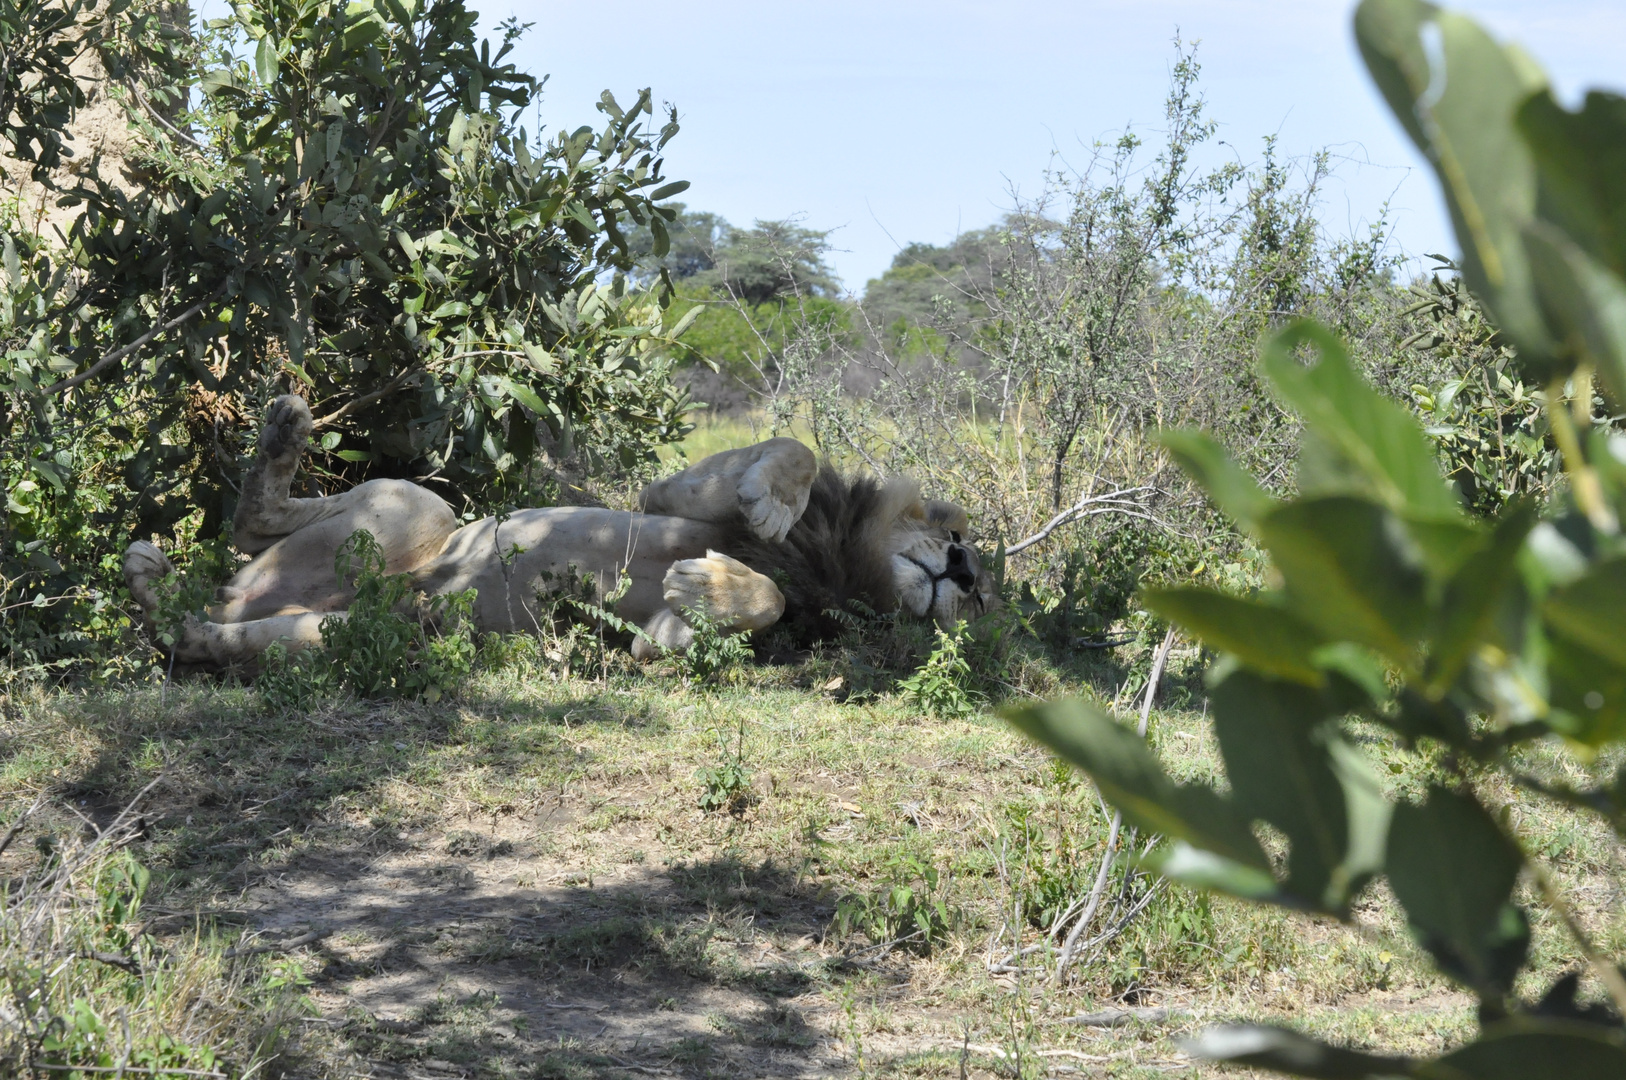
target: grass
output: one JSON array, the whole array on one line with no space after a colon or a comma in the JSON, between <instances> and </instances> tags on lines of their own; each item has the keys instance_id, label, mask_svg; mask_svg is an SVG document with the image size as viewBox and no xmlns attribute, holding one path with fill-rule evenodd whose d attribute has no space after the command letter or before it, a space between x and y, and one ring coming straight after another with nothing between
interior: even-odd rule
<instances>
[{"instance_id":1,"label":"grass","mask_svg":"<svg viewBox=\"0 0 1626 1080\"><path fill-rule=\"evenodd\" d=\"M1426 1053L1467 1037L1474 1023L1469 1000L1429 972L1380 888L1365 899L1355 929L1170 888L1064 986L1049 986L1041 947L1024 970L990 971L989 958L1043 942L1044 911L1089 887L1106 822L1093 790L1016 736L983 706L960 718L927 717L849 651L835 650L788 664L749 666L719 689L688 685L675 665L617 666L597 681L521 665L477 677L461 695L434 705L326 700L306 714L271 712L250 688L210 683L12 696L0 735L0 803L6 820L46 796L0 864L12 882L40 873L44 851L113 814L145 787L141 823L90 877L128 858L152 871L143 910L90 920L105 937L111 926L189 991L80 959L55 1008L79 999L141 1019L132 1042L151 1046L159 1035L223 1048L231 1070L306 1077L399 1073L501 1077L803 1075L1045 1075L1065 1067L1121 1076L1210 1073L1181 1054L1175 1037L1213 1019L1271 1019L1354 1044ZM1626 946L1616 838L1569 811L1510 790L1501 793L1607 949ZM1194 651L1176 659L1150 734L1178 775L1210 778L1219 770ZM1002 674L1006 693L1077 691L1108 703L1145 663L1144 651L1130 645L1067 670L1018 656ZM1531 894L1539 965L1531 990L1579 960L1553 919ZM1438 763L1364 731L1358 734L1400 791L1416 786ZM751 796L704 813L705 775L739 750ZM1171 1020L1101 1029L1061 1021L1115 1003L1170 1006ZM225 950L251 931L270 944L317 929L324 936L296 950L229 959ZM932 910L928 932L895 944L916 923L887 922L901 888ZM1530 767L1558 772L1582 768L1557 747L1531 749Z\"/></svg>"}]
</instances>

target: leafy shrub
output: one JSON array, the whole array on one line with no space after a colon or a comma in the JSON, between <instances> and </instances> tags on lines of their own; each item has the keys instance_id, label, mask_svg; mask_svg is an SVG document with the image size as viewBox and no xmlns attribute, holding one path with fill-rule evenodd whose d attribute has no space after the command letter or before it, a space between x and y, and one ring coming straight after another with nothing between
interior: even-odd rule
<instances>
[{"instance_id":1,"label":"leafy shrub","mask_svg":"<svg viewBox=\"0 0 1626 1080\"><path fill-rule=\"evenodd\" d=\"M1512 349L1458 276L1442 280L1438 269L1427 284L1414 286L1410 291L1421 298L1409 311L1426 323L1406 344L1431 354L1447 368L1443 381L1400 388L1409 394L1440 451L1446 473L1473 512L1489 516L1518 496L1548 498L1563 473L1542 407L1543 393L1522 378ZM1453 263L1439 269L1456 270Z\"/></svg>"},{"instance_id":2,"label":"leafy shrub","mask_svg":"<svg viewBox=\"0 0 1626 1080\"><path fill-rule=\"evenodd\" d=\"M1626 238L1617 225L1626 192L1613 158L1626 143L1626 97L1593 91L1579 112L1564 111L1524 54L1502 47L1470 20L1413 0L1363 0L1355 21L1360 47L1376 81L1410 135L1435 160L1463 248L1462 276L1514 346L1519 375L1546 387L1543 406L1570 484L1545 508L1517 499L1492 520L1475 519L1439 471L1435 448L1408 411L1362 382L1337 336L1311 323L1295 323L1265 343L1263 373L1303 421L1296 496L1277 501L1206 436L1170 432L1165 443L1216 504L1269 552L1281 584L1248 599L1200 588L1155 590L1145 603L1228 656L1210 675L1210 702L1228 786L1174 783L1140 739L1082 702L1014 712L1014 723L1087 772L1128 821L1167 839L1152 863L1178 882L1347 920L1367 884L1383 874L1435 968L1479 999L1477 1039L1428 1061L1329 1046L1280 1027L1238 1024L1205 1033L1192 1046L1207 1056L1309 1076L1446 1076L1480 1079L1626 1075L1626 970L1588 935L1519 821L1498 811L1493 792L1521 784L1600 816L1626 838L1626 771L1590 790L1521 770L1514 748L1533 739L1562 739L1590 754L1626 743L1626 440L1590 426L1595 373L1617 409L1626 403L1626 338L1614 314L1626 309ZM1516 889L1528 874L1611 1004L1577 1002L1578 971L1562 977L1533 1002L1517 986L1531 956L1531 918ZM1342 721L1350 715L1384 727L1400 740L1446 749L1419 799L1392 799ZM1286 861L1269 857L1254 830L1262 821L1286 841Z\"/></svg>"},{"instance_id":3,"label":"leafy shrub","mask_svg":"<svg viewBox=\"0 0 1626 1080\"><path fill-rule=\"evenodd\" d=\"M702 791L698 801L699 808L708 813L726 811L732 814L738 814L749 804L751 773L738 759L723 762L718 765L697 770L695 776L702 786Z\"/></svg>"},{"instance_id":4,"label":"leafy shrub","mask_svg":"<svg viewBox=\"0 0 1626 1080\"><path fill-rule=\"evenodd\" d=\"M335 670L321 650L307 649L292 653L279 641L266 648L260 659L261 669L255 680L255 686L267 706L277 712L307 712L321 700L339 691L341 683L335 678Z\"/></svg>"},{"instance_id":5,"label":"leafy shrub","mask_svg":"<svg viewBox=\"0 0 1626 1080\"><path fill-rule=\"evenodd\" d=\"M291 657L280 646L270 653L256 685L273 708L303 707L326 691L343 687L361 697L420 697L432 703L459 686L472 671L477 652L471 623L475 591L416 598L411 617L400 612L413 598L408 574L387 575L383 551L369 532L359 529L340 546L334 562L337 577L354 581L355 596L346 615L330 616L321 623L323 646L319 657L310 650Z\"/></svg>"},{"instance_id":6,"label":"leafy shrub","mask_svg":"<svg viewBox=\"0 0 1626 1080\"><path fill-rule=\"evenodd\" d=\"M234 485L255 450L245 419L283 390L324 403L308 474L327 491L373 477L437 473L479 509L557 494L564 485L652 470L655 448L684 434L688 396L670 380L682 318L663 318L664 278L635 290L621 276L634 265L624 230L642 227L662 255L672 209L657 204L687 187L664 178L662 152L678 129L675 116L657 117L650 93L600 99L601 123L533 138L518 123L539 82L508 63L517 23L483 48L473 12L462 1L414 5L252 0L194 36L170 6L147 0L98 5L77 1L0 8L6 63L0 75L0 150L31 162L53 205L80 216L66 224L72 257L18 218L8 182L0 192L0 405L0 609L0 646L11 665L55 672L131 645L131 621L119 612L119 557L130 536L167 535L176 547L220 535L234 508ZM98 60L122 93L100 104L134 132L130 158L95 169L59 169L58 152L85 98L81 60Z\"/></svg>"}]
</instances>

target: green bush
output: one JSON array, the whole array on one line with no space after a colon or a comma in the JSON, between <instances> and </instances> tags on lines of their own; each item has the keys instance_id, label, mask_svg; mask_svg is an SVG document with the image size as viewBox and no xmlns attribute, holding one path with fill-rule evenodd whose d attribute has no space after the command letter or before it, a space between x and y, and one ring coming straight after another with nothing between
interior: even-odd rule
<instances>
[{"instance_id":1,"label":"green bush","mask_svg":"<svg viewBox=\"0 0 1626 1080\"><path fill-rule=\"evenodd\" d=\"M346 615L328 617L321 623L322 648L319 656L311 649L290 656L280 645L271 647L256 683L268 705L278 709L305 708L323 694L342 687L363 698L390 697L422 698L432 703L459 686L472 671L477 654L472 619L475 591L414 598L408 574L387 575L383 552L370 533L358 529L339 548L335 562L336 577L354 581L355 595Z\"/></svg>"},{"instance_id":2,"label":"green bush","mask_svg":"<svg viewBox=\"0 0 1626 1080\"><path fill-rule=\"evenodd\" d=\"M177 544L220 536L234 509L234 485L255 451L249 419L278 392L302 392L318 411L309 478L328 491L376 476L436 475L479 510L545 499L594 475L650 472L656 447L684 434L687 397L670 379L680 319L664 324L665 275L644 291L625 282L635 262L625 232L643 227L660 255L672 209L658 204L688 185L664 179L662 152L677 130L675 114L658 123L648 90L627 103L602 95L602 124L533 137L518 124L539 83L504 60L520 30L505 23L495 44L476 38L476 14L459 0L416 5L251 0L196 37L153 0L71 3L0 6L7 61L0 69L0 150L38 164L33 177L73 218L68 256L22 226L4 189L0 201L0 479L7 492L0 533L0 642L10 666L62 665L129 646L130 621L117 615L119 557L130 536L168 535ZM97 58L121 88L136 137L125 168L58 170L56 156L85 94L69 69L80 57Z\"/></svg>"},{"instance_id":3,"label":"green bush","mask_svg":"<svg viewBox=\"0 0 1626 1080\"><path fill-rule=\"evenodd\" d=\"M1593 91L1577 114L1562 110L1524 54L1499 45L1470 20L1413 0L1364 0L1355 18L1358 41L1374 77L1406 129L1437 165L1463 248L1462 276L1513 346L1520 375L1545 387L1544 413L1562 453L1569 486L1546 507L1517 498L1491 521L1473 517L1439 470L1435 447L1409 412L1363 383L1338 337L1311 323L1295 323L1265 343L1262 372L1302 422L1296 495L1277 500L1204 435L1170 432L1164 443L1211 499L1270 554L1280 584L1248 598L1194 587L1150 591L1145 604L1226 655L1209 675L1213 719L1228 785L1175 784L1142 741L1095 708L1075 702L1013 712L1012 721L1088 773L1129 822L1166 840L1151 863L1177 882L1348 921L1357 898L1382 874L1436 968L1479 999L1479 1037L1430 1061L1331 1047L1280 1027L1236 1024L1208 1030L1190 1045L1206 1056L1313 1077L1447 1076L1481 1080L1626 1076L1626 971L1587 936L1543 860L1494 796L1505 783L1534 789L1603 817L1626 838L1626 771L1593 790L1525 771L1515 749L1534 739L1561 739L1589 754L1626 743L1626 441L1590 424L1594 372L1617 409L1626 402L1626 293L1626 178L1617 161L1626 140L1626 97ZM1578 1002L1573 972L1530 1001L1515 985L1530 958L1531 920L1515 889L1527 873L1613 1004ZM1402 741L1446 750L1420 799L1395 799L1344 724L1351 715L1381 726ZM1254 830L1262 823L1286 844L1286 859L1271 856Z\"/></svg>"}]
</instances>

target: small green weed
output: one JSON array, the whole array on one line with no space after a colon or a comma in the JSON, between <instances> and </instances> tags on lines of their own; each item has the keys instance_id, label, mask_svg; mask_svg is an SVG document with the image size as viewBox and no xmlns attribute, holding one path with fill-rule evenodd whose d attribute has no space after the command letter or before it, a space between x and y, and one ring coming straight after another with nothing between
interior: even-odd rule
<instances>
[{"instance_id":1,"label":"small green weed","mask_svg":"<svg viewBox=\"0 0 1626 1080\"><path fill-rule=\"evenodd\" d=\"M702 785L702 792L698 801L701 809L708 813L726 811L736 816L741 815L751 802L751 774L743 763L744 713L738 723L734 748L730 754L725 737L719 740L725 758L715 766L698 770L695 775Z\"/></svg>"},{"instance_id":2,"label":"small green weed","mask_svg":"<svg viewBox=\"0 0 1626 1080\"><path fill-rule=\"evenodd\" d=\"M693 630L693 639L681 656L680 665L686 681L693 685L712 685L724 682L753 656L745 635L725 633L707 611L699 609L685 609L683 616Z\"/></svg>"},{"instance_id":3,"label":"small green weed","mask_svg":"<svg viewBox=\"0 0 1626 1080\"><path fill-rule=\"evenodd\" d=\"M937 646L922 666L913 674L899 683L899 688L910 701L929 714L943 718L957 718L975 713L982 695L972 688L973 672L965 653L971 641L967 624L962 620L950 631L937 631Z\"/></svg>"},{"instance_id":4,"label":"small green weed","mask_svg":"<svg viewBox=\"0 0 1626 1080\"><path fill-rule=\"evenodd\" d=\"M933 864L908 854L893 856L885 865L882 885L872 892L847 894L837 902L836 929L843 937L860 931L878 946L902 945L923 956L945 941L957 920L948 905L949 882Z\"/></svg>"},{"instance_id":5,"label":"small green weed","mask_svg":"<svg viewBox=\"0 0 1626 1080\"><path fill-rule=\"evenodd\" d=\"M742 812L749 800L751 773L737 761L729 761L714 767L700 769L695 774L703 789L698 802L701 809L709 813L726 810L734 815Z\"/></svg>"}]
</instances>

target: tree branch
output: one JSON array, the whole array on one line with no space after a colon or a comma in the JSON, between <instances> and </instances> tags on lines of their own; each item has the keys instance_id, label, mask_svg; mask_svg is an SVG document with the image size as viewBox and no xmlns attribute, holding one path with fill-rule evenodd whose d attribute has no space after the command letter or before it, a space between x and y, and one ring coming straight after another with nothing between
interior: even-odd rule
<instances>
[{"instance_id":1,"label":"tree branch","mask_svg":"<svg viewBox=\"0 0 1626 1080\"><path fill-rule=\"evenodd\" d=\"M313 421L313 430L320 429L400 389L410 377L425 373L426 369L420 366L414 366L397 376L383 387L354 399L335 411Z\"/></svg>"},{"instance_id":2,"label":"tree branch","mask_svg":"<svg viewBox=\"0 0 1626 1080\"><path fill-rule=\"evenodd\" d=\"M1041 542L1059 527L1081 516L1090 516L1101 513L1120 512L1146 517L1141 504L1133 500L1131 496L1156 490L1149 485L1126 489L1119 489L1097 496L1084 496L1072 506L1058 513L1035 534L1006 547L1005 553L1007 557L1017 554Z\"/></svg>"},{"instance_id":3,"label":"tree branch","mask_svg":"<svg viewBox=\"0 0 1626 1080\"><path fill-rule=\"evenodd\" d=\"M183 324L198 315L206 306L223 292L227 284L223 281L208 297L198 301L170 320L149 330L134 341L106 355L81 374L55 383L45 390L45 394L54 394L75 388L93 378L107 368L130 355L158 336Z\"/></svg>"}]
</instances>

